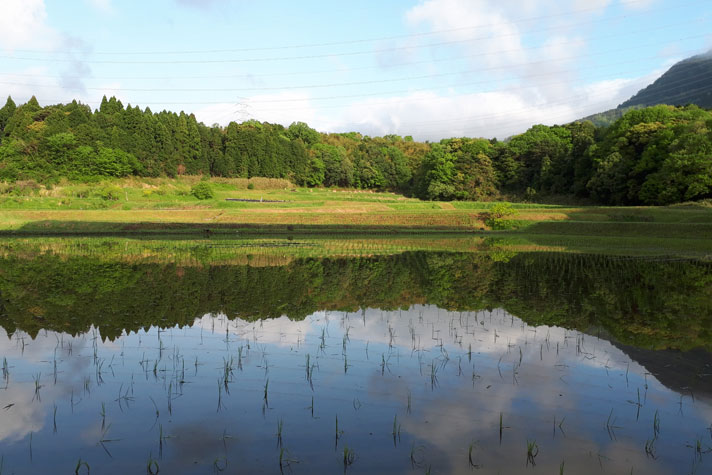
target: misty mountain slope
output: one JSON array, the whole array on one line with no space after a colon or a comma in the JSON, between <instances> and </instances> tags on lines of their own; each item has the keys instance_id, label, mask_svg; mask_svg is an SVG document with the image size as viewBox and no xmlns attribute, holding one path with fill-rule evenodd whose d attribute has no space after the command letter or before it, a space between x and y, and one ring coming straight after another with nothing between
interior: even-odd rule
<instances>
[{"instance_id":1,"label":"misty mountain slope","mask_svg":"<svg viewBox=\"0 0 712 475\"><path fill-rule=\"evenodd\" d=\"M677 63L654 82L617 107L621 109L633 106L648 106L660 104L679 105L695 104L703 108L712 108L712 52L692 57Z\"/></svg>"}]
</instances>

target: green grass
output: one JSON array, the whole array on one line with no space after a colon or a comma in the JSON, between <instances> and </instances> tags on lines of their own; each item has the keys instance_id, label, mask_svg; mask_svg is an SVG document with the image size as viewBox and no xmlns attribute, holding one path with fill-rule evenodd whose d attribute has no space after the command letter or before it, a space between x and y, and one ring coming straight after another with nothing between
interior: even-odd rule
<instances>
[{"instance_id":1,"label":"green grass","mask_svg":"<svg viewBox=\"0 0 712 475\"><path fill-rule=\"evenodd\" d=\"M190 194L191 187L200 181L200 177L132 178L92 183L64 182L51 188L40 186L18 190L0 186L0 234L6 235L165 235L180 234L200 237L258 235L337 235L462 233L489 236L484 220L494 202L443 202L423 201L391 193L359 190L298 188L284 180L258 178L250 179L209 179L215 195L213 199L199 200ZM705 203L660 207L608 207L512 203L515 213L510 222L517 231L498 231L491 234L523 239L530 246L562 247L590 251L610 247L688 250L709 252L708 245L701 242L712 236L712 207ZM255 202L226 201L227 198L259 200ZM252 183L255 189L248 189L248 183ZM259 199L279 202L267 203Z\"/></svg>"},{"instance_id":2,"label":"green grass","mask_svg":"<svg viewBox=\"0 0 712 475\"><path fill-rule=\"evenodd\" d=\"M452 202L453 206L457 209L487 210L496 204L496 202L472 202L461 201L457 202ZM516 209L563 209L572 208L571 206L547 204L525 203L512 203L512 207Z\"/></svg>"},{"instance_id":3,"label":"green grass","mask_svg":"<svg viewBox=\"0 0 712 475\"><path fill-rule=\"evenodd\" d=\"M569 221L562 222L538 222L524 228L521 232L531 235L541 234L554 235L579 235L591 237L600 236L645 238L649 237L681 239L709 239L712 235L712 223L693 223L641 222L637 223L621 222L601 222L597 223Z\"/></svg>"}]
</instances>

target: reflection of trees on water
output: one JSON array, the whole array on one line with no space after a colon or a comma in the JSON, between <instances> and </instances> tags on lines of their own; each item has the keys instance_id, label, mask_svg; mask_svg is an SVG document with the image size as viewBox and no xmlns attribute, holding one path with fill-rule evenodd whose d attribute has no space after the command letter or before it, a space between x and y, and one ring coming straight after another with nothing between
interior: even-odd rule
<instances>
[{"instance_id":1,"label":"reflection of trees on water","mask_svg":"<svg viewBox=\"0 0 712 475\"><path fill-rule=\"evenodd\" d=\"M473 310L502 307L531 324L547 324L583 330L598 328L624 344L653 349L712 347L712 264L689 260L655 260L556 253L523 253L499 260L485 254L408 252L391 256L360 258L297 258L281 266L211 265L183 267L175 264L105 262L101 257L36 255L31 259L8 256L0 260L0 322L10 334L18 328L32 335L45 328L77 334L97 326L104 337L115 338L123 332L154 326L191 325L196 316L218 312L245 319L271 318L285 315L298 320L319 310L355 310L366 307L392 309L427 303L451 310Z\"/></svg>"}]
</instances>

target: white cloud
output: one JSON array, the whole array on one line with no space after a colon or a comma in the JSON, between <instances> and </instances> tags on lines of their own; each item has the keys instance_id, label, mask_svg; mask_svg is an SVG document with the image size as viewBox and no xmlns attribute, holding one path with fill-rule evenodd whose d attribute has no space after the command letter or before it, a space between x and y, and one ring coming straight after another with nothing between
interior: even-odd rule
<instances>
[{"instance_id":1,"label":"white cloud","mask_svg":"<svg viewBox=\"0 0 712 475\"><path fill-rule=\"evenodd\" d=\"M438 140L443 137L464 136L505 138L524 131L534 124L542 123L549 125L565 123L615 107L640 89L659 74L638 78L601 81L585 86L562 89L559 96L547 96L536 84L529 87L482 93L442 95L429 92L417 93L391 98L387 100L377 99L356 103L347 108L333 122L321 124L320 130L339 131L357 130L370 135L382 135L392 133L403 135L411 135L420 140Z\"/></svg>"},{"instance_id":2,"label":"white cloud","mask_svg":"<svg viewBox=\"0 0 712 475\"><path fill-rule=\"evenodd\" d=\"M49 22L44 0L5 0L2 6L3 11L0 17L0 50L11 53L17 50L38 50L26 54L40 54L36 64L45 64L41 57L59 50L65 51L65 57L72 60L65 63L59 71L51 71L45 66L32 68L42 70L44 75L51 73L59 74L59 80L52 78L43 79L40 74L37 78L27 79L32 76L21 77L28 71L13 71L21 76L2 76L4 89L14 97L25 100L34 95L46 97L51 103L67 97L79 98L86 93L84 79L90 75L91 71L85 60L84 56L90 48L84 41L77 37L69 35L52 27ZM109 5L108 0L90 0L94 3ZM20 84L42 84L47 86L39 87Z\"/></svg>"},{"instance_id":3,"label":"white cloud","mask_svg":"<svg viewBox=\"0 0 712 475\"><path fill-rule=\"evenodd\" d=\"M434 31L449 30L440 35L447 40L459 41L472 40L463 43L464 47L479 53L486 53L480 56L486 65L495 66L515 62L522 62L526 57L523 49L519 27L507 18L505 14L489 0L429 0L413 8L406 13L406 20L413 25L424 23L429 24ZM477 28L469 28L475 24Z\"/></svg>"},{"instance_id":4,"label":"white cloud","mask_svg":"<svg viewBox=\"0 0 712 475\"><path fill-rule=\"evenodd\" d=\"M601 11L608 7L612 2L612 0L574 0L573 4L574 6L574 10L590 10Z\"/></svg>"},{"instance_id":5,"label":"white cloud","mask_svg":"<svg viewBox=\"0 0 712 475\"><path fill-rule=\"evenodd\" d=\"M452 90L440 93L427 91L355 101L340 108L322 108L305 93L286 92L238 99L239 102L211 105L195 111L196 117L208 125L215 123L225 125L229 122L253 119L287 125L295 121L304 121L319 131L328 132L358 131L367 135L378 136L389 134L410 135L419 140L438 140L444 137L465 136L505 138L524 131L535 124L562 124L615 107L659 76L665 70L659 70L641 77L611 79L580 85L552 60L532 63L521 68L529 72L526 82L512 84L497 90L469 93L458 93ZM558 38L552 38L546 46L546 55L553 58L561 54L562 44Z\"/></svg>"},{"instance_id":6,"label":"white cloud","mask_svg":"<svg viewBox=\"0 0 712 475\"><path fill-rule=\"evenodd\" d=\"M180 5L200 9L209 9L214 6L222 4L227 3L226 0L175 0L178 5Z\"/></svg>"},{"instance_id":7,"label":"white cloud","mask_svg":"<svg viewBox=\"0 0 712 475\"><path fill-rule=\"evenodd\" d=\"M40 403L35 403L33 396L33 389L31 383L15 383L11 387L4 389L0 395L0 407L4 407L2 418L2 424L0 424L0 442L15 442L21 440L32 432L37 432L41 430L44 425L44 415L45 407Z\"/></svg>"},{"instance_id":8,"label":"white cloud","mask_svg":"<svg viewBox=\"0 0 712 475\"><path fill-rule=\"evenodd\" d=\"M198 120L210 125L214 123L225 125L231 121L241 122L246 120L253 119L286 125L296 121L306 122L313 126L317 123L315 110L312 105L308 94L299 92L281 92L283 93L268 94L236 98L236 102L210 105L196 110L195 115Z\"/></svg>"},{"instance_id":9,"label":"white cloud","mask_svg":"<svg viewBox=\"0 0 712 475\"><path fill-rule=\"evenodd\" d=\"M114 7L111 0L85 0L89 5L98 10L104 13L114 13Z\"/></svg>"},{"instance_id":10,"label":"white cloud","mask_svg":"<svg viewBox=\"0 0 712 475\"><path fill-rule=\"evenodd\" d=\"M0 14L0 48L11 52L16 49L29 48L49 49L55 45L60 37L57 31L48 25L44 0L4 0L2 6L2 14Z\"/></svg>"},{"instance_id":11,"label":"white cloud","mask_svg":"<svg viewBox=\"0 0 712 475\"><path fill-rule=\"evenodd\" d=\"M614 0L595 0L562 7L562 3L549 0L532 0L515 4L490 0L426 0L406 12L405 20L413 26L426 25L431 32L438 32L431 42L454 41L472 57L473 72L464 76L466 84L472 76L479 80L486 74L487 81L481 81L483 90L470 92L454 89L438 92L416 92L355 102L327 116L321 112L311 124L321 131L345 131L356 130L370 135L397 134L432 140L454 136L476 136L504 138L523 131L537 123L549 124L564 123L598 112L615 107L650 81L651 77L614 79L584 85L577 68L588 47L582 33L572 26L605 10ZM550 19L534 22L521 19L548 16ZM313 112L306 101L302 106L303 111ZM291 110L291 104L282 104Z\"/></svg>"},{"instance_id":12,"label":"white cloud","mask_svg":"<svg viewBox=\"0 0 712 475\"><path fill-rule=\"evenodd\" d=\"M643 10L648 8L654 4L658 2L658 0L621 0L621 2L626 9L635 10Z\"/></svg>"},{"instance_id":13,"label":"white cloud","mask_svg":"<svg viewBox=\"0 0 712 475\"><path fill-rule=\"evenodd\" d=\"M33 67L20 70L15 73L0 74L0 85L3 91L3 98L9 94L17 104L25 102L34 95L42 106L58 103L65 103L74 100L93 104L97 100L96 93L90 94L84 89L83 78L89 71L83 62L79 61L73 64L75 69L68 69L58 76L53 75L53 72L45 67ZM112 84L111 87L119 87L119 84ZM42 87L36 86L42 83Z\"/></svg>"}]
</instances>

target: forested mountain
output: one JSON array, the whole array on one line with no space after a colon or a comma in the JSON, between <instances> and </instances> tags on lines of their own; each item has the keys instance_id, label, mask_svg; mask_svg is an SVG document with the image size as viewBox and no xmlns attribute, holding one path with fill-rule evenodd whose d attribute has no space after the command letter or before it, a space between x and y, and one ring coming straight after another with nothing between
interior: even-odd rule
<instances>
[{"instance_id":1,"label":"forested mountain","mask_svg":"<svg viewBox=\"0 0 712 475\"><path fill-rule=\"evenodd\" d=\"M707 53L688 58L675 64L657 80L620 105L618 109L624 109L631 106L650 106L659 104L680 105L694 104L704 108L712 108L712 51Z\"/></svg>"},{"instance_id":2,"label":"forested mountain","mask_svg":"<svg viewBox=\"0 0 712 475\"><path fill-rule=\"evenodd\" d=\"M357 133L321 134L300 121L289 126L251 121L209 127L197 121L192 114L145 110L105 97L97 111L77 102L41 107L34 97L18 107L10 97L0 111L0 181L32 180L50 184L62 179L87 180L131 175L150 176L174 176L183 174L240 177L257 176L287 178L302 186L334 186L392 190L425 199L454 200L486 200L504 197L532 200L554 196L568 196L608 204L665 204L712 197L712 112L695 107L656 106L627 112L609 127L598 128L590 122L576 122L559 126L537 125L505 142L480 138L453 138L430 144L399 136L369 137Z\"/></svg>"},{"instance_id":3,"label":"forested mountain","mask_svg":"<svg viewBox=\"0 0 712 475\"><path fill-rule=\"evenodd\" d=\"M590 121L598 127L608 126L623 116L629 110L642 108L654 105L664 104L681 106L693 104L703 108L712 108L712 51L705 54L688 58L675 64L658 79L615 108L585 117L580 121Z\"/></svg>"}]
</instances>

